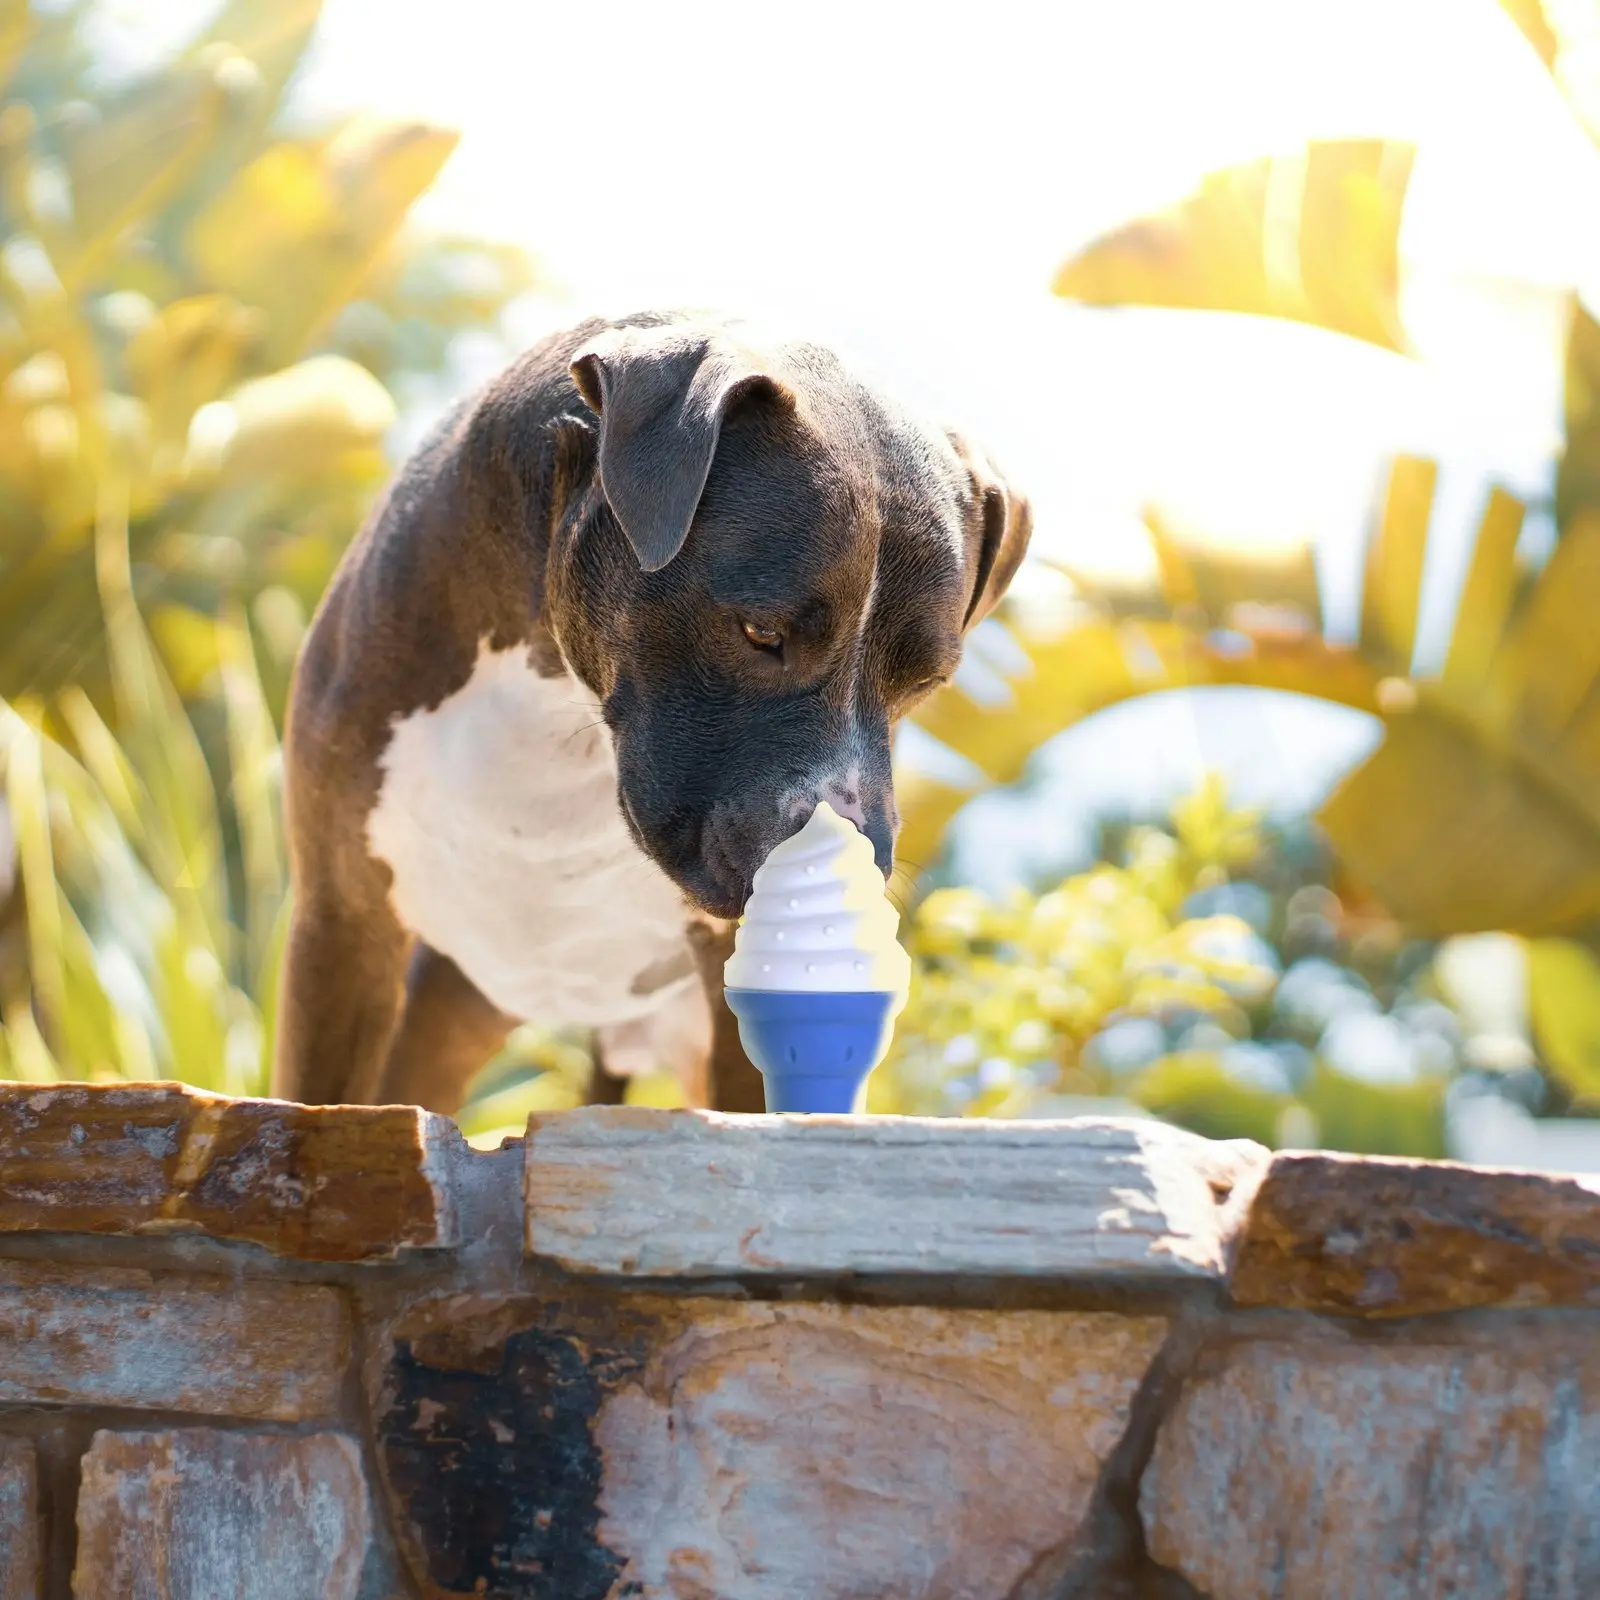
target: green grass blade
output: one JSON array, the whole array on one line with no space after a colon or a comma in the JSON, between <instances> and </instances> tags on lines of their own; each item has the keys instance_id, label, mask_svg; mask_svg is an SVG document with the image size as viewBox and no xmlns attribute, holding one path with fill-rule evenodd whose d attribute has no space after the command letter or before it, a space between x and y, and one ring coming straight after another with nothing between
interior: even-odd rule
<instances>
[{"instance_id":1,"label":"green grass blade","mask_svg":"<svg viewBox=\"0 0 1600 1600\"><path fill-rule=\"evenodd\" d=\"M262 1094L269 1092L278 1018L279 989L292 909L292 900L286 892L279 903L275 920L267 939L262 959L254 974L253 988L260 1019L260 1055L257 1067L256 1086L248 1092Z\"/></svg>"},{"instance_id":2,"label":"green grass blade","mask_svg":"<svg viewBox=\"0 0 1600 1600\"><path fill-rule=\"evenodd\" d=\"M232 774L231 798L241 840L245 886L245 971L256 971L264 960L287 888L286 857L281 825L280 754L278 739L260 679L248 628L239 609L230 606L216 627Z\"/></svg>"},{"instance_id":3,"label":"green grass blade","mask_svg":"<svg viewBox=\"0 0 1600 1600\"><path fill-rule=\"evenodd\" d=\"M226 910L226 870L214 786L199 740L157 655L134 599L128 550L124 496L107 493L96 528L96 563L121 733L121 745L151 800L147 821L152 870L184 920L225 963L233 940Z\"/></svg>"},{"instance_id":4,"label":"green grass blade","mask_svg":"<svg viewBox=\"0 0 1600 1600\"><path fill-rule=\"evenodd\" d=\"M15 838L22 887L28 911L26 920L28 959L34 996L45 1017L53 1024L65 1015L67 988L62 949L63 933L41 753L42 735L8 706L0 709L0 726L4 733L6 792Z\"/></svg>"},{"instance_id":5,"label":"green grass blade","mask_svg":"<svg viewBox=\"0 0 1600 1600\"><path fill-rule=\"evenodd\" d=\"M180 921L175 918L157 940L156 961L157 998L165 1035L167 1073L180 1080L213 1091L226 1092L230 990L223 969L214 952L201 943L190 942Z\"/></svg>"},{"instance_id":6,"label":"green grass blade","mask_svg":"<svg viewBox=\"0 0 1600 1600\"><path fill-rule=\"evenodd\" d=\"M71 733L85 769L114 813L117 825L133 845L143 846L147 843L145 818L149 813L150 799L124 750L87 695L78 685L71 685L56 699L56 708Z\"/></svg>"},{"instance_id":7,"label":"green grass blade","mask_svg":"<svg viewBox=\"0 0 1600 1600\"><path fill-rule=\"evenodd\" d=\"M4 1066L5 1076L12 1081L51 1083L66 1077L49 1048L26 1001L22 1000L5 1006L2 1017L6 1059Z\"/></svg>"}]
</instances>

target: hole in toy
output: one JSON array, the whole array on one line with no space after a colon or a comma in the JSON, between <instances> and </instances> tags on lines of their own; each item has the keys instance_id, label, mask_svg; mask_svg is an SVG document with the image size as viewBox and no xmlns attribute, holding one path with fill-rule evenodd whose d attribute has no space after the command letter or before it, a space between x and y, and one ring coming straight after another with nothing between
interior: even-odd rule
<instances>
[{"instance_id":1,"label":"hole in toy","mask_svg":"<svg viewBox=\"0 0 1600 1600\"><path fill-rule=\"evenodd\" d=\"M787 1054L789 1064L796 1065L798 1061L798 1057L797 1048L792 1045L788 1047Z\"/></svg>"}]
</instances>

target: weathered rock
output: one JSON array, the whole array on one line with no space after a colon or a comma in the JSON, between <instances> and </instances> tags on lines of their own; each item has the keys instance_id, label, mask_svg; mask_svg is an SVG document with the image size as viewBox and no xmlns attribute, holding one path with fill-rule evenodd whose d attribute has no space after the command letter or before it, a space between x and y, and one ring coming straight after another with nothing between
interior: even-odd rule
<instances>
[{"instance_id":1,"label":"weathered rock","mask_svg":"<svg viewBox=\"0 0 1600 1600\"><path fill-rule=\"evenodd\" d=\"M708 1314L655 1355L636 1379L609 1398L593 1429L604 1462L600 1540L624 1560L618 1591L656 1600L688 1595L739 1596L741 1600L1007 1599L1033 1567L1078 1535L1101 1467L1125 1428L1133 1395L1163 1339L1163 1321L1092 1314L953 1312L916 1308L742 1305Z\"/></svg>"},{"instance_id":2,"label":"weathered rock","mask_svg":"<svg viewBox=\"0 0 1600 1600\"><path fill-rule=\"evenodd\" d=\"M351 1261L387 1258L402 1248L449 1245L456 1235L444 1169L444 1147L460 1139L451 1122L408 1107L305 1107L279 1101L226 1099L171 1084L30 1086L0 1085L0 1232L44 1230L85 1233L196 1232L263 1245L276 1253L308 1260Z\"/></svg>"},{"instance_id":3,"label":"weathered rock","mask_svg":"<svg viewBox=\"0 0 1600 1600\"><path fill-rule=\"evenodd\" d=\"M1242 1305L1292 1307L1370 1316L1406 1316L1472 1306L1600 1305L1600 1179L1469 1168L1461 1165L1288 1151L1274 1156L1237 1238L1228 1288Z\"/></svg>"},{"instance_id":4,"label":"weathered rock","mask_svg":"<svg viewBox=\"0 0 1600 1600\"><path fill-rule=\"evenodd\" d=\"M370 1534L370 1510L357 1444L342 1435L265 1436L198 1429L161 1432L97 1433L83 1461L73 1593L77 1600L107 1600L114 1595L156 1600L357 1600Z\"/></svg>"},{"instance_id":5,"label":"weathered rock","mask_svg":"<svg viewBox=\"0 0 1600 1600\"><path fill-rule=\"evenodd\" d=\"M504 1600L715 1597L732 1600L1005 1599L1034 1565L1074 1540L1102 1465L1125 1428L1133 1395L1166 1334L1164 1320L1093 1313L770 1304L594 1294L537 1302L438 1302L401 1325L379 1428L379 1448L403 1549L430 1594L492 1593Z\"/></svg>"},{"instance_id":6,"label":"weathered rock","mask_svg":"<svg viewBox=\"0 0 1600 1600\"><path fill-rule=\"evenodd\" d=\"M334 1412L350 1355L348 1315L340 1292L330 1288L243 1280L164 1276L130 1268L66 1269L28 1262L0 1262L0 1403L91 1405L165 1409L285 1421L316 1419Z\"/></svg>"},{"instance_id":7,"label":"weathered rock","mask_svg":"<svg viewBox=\"0 0 1600 1600\"><path fill-rule=\"evenodd\" d=\"M37 1600L40 1593L41 1559L36 1455L32 1443L24 1439L0 1438L0 1600Z\"/></svg>"},{"instance_id":8,"label":"weathered rock","mask_svg":"<svg viewBox=\"0 0 1600 1600\"><path fill-rule=\"evenodd\" d=\"M1164 1421L1141 1487L1140 1507L1152 1555L1214 1600L1590 1600L1600 1589L1600 1323L1549 1314L1535 1322L1513 1318L1454 1334L1441 1326L1397 1325L1360 1334L1286 1318L1275 1336L1250 1339L1213 1353Z\"/></svg>"},{"instance_id":9,"label":"weathered rock","mask_svg":"<svg viewBox=\"0 0 1600 1600\"><path fill-rule=\"evenodd\" d=\"M1266 1160L1266 1151L1247 1142L1213 1143L1156 1122L999 1123L938 1119L752 1117L626 1108L593 1108L531 1119L525 1148L527 1249L574 1272L658 1277L984 1274L1039 1279L1195 1280L1221 1276L1226 1238Z\"/></svg>"},{"instance_id":10,"label":"weathered rock","mask_svg":"<svg viewBox=\"0 0 1600 1600\"><path fill-rule=\"evenodd\" d=\"M595 1296L542 1301L448 1298L416 1310L395 1329L395 1347L377 1413L378 1456L401 1552L427 1595L492 1594L500 1600L582 1600L610 1595L621 1562L597 1540L602 1461L591 1431L606 1394L644 1362L667 1307L638 1308L633 1302Z\"/></svg>"}]
</instances>

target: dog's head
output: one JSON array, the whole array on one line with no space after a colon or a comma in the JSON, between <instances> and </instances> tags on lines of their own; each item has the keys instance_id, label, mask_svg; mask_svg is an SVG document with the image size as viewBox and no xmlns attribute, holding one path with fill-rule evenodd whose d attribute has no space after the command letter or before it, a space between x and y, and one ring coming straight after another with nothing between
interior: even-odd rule
<instances>
[{"instance_id":1,"label":"dog's head","mask_svg":"<svg viewBox=\"0 0 1600 1600\"><path fill-rule=\"evenodd\" d=\"M1030 525L1027 506L980 455L955 436L922 426L853 379L830 353L809 344L751 348L733 326L681 324L613 327L577 351L570 373L598 423L597 474L575 498L552 556L547 611L569 662L599 698L616 746L621 807L640 844L703 909L730 918L742 910L756 867L826 799L865 830L887 875L897 823L889 763L893 723L955 670L964 634L996 604L1023 557Z\"/></svg>"}]
</instances>

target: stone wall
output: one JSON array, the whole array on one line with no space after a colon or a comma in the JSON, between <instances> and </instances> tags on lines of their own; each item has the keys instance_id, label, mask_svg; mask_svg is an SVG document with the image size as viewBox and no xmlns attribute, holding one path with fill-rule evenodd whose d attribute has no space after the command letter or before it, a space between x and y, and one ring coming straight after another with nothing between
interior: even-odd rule
<instances>
[{"instance_id":1,"label":"stone wall","mask_svg":"<svg viewBox=\"0 0 1600 1600\"><path fill-rule=\"evenodd\" d=\"M525 1140L477 1154L444 1122L404 1108L324 1110L209 1098L173 1086L0 1088L0 1600L350 1600L479 1595L514 1600L886 1600L1197 1600L1590 1600L1600 1593L1600 1194L1578 1179L1210 1144L1152 1122L1028 1124L762 1118L597 1108L536 1119Z\"/></svg>"}]
</instances>

